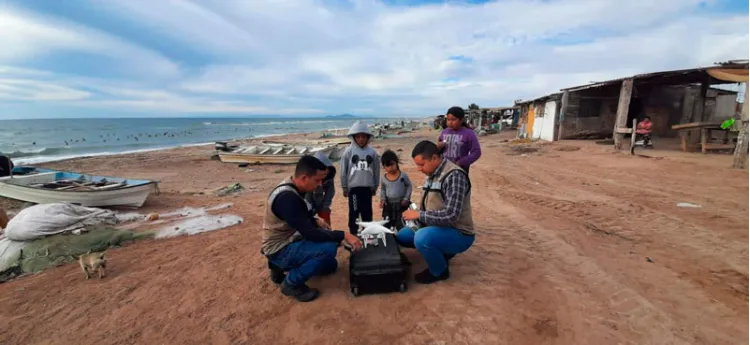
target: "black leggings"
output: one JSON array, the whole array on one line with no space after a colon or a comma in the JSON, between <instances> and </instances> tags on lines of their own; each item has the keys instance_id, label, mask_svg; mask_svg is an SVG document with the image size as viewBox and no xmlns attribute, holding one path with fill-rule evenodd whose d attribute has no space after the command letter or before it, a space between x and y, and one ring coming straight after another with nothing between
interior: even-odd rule
<instances>
[{"instance_id":1,"label":"black leggings","mask_svg":"<svg viewBox=\"0 0 750 345\"><path fill-rule=\"evenodd\" d=\"M404 227L404 223L403 219L402 214L409 206L403 207L400 202L392 203L386 202L382 212L383 220L388 216L389 222L386 227L390 228L391 226L395 227L396 231L400 230Z\"/></svg>"},{"instance_id":2,"label":"black leggings","mask_svg":"<svg viewBox=\"0 0 750 345\"><path fill-rule=\"evenodd\" d=\"M350 233L356 235L358 231L358 226L356 222L359 215L362 221L369 222L373 220L372 198L373 196L371 187L355 187L350 189L348 194L349 214L349 227Z\"/></svg>"}]
</instances>

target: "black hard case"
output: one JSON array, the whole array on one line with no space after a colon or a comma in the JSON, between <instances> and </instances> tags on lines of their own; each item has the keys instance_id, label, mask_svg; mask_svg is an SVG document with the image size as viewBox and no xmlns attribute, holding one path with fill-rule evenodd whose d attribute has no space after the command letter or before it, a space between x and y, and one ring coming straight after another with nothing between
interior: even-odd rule
<instances>
[{"instance_id":1,"label":"black hard case","mask_svg":"<svg viewBox=\"0 0 750 345\"><path fill-rule=\"evenodd\" d=\"M364 293L383 293L397 291L405 292L407 288L407 277L408 265L405 264L402 253L394 235L386 234L386 246L384 246L381 239L376 247L368 243L368 247L351 254L349 267L350 281L350 288L353 295L357 296Z\"/></svg>"}]
</instances>

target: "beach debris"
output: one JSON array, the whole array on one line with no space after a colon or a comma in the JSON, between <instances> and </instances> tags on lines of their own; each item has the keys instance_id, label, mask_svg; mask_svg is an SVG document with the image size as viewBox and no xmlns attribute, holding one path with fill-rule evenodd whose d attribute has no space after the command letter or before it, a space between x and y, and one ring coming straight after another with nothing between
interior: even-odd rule
<instances>
[{"instance_id":1,"label":"beach debris","mask_svg":"<svg viewBox=\"0 0 750 345\"><path fill-rule=\"evenodd\" d=\"M159 214L157 213L151 213L147 215L146 220L149 221L154 221L159 219Z\"/></svg>"},{"instance_id":2,"label":"beach debris","mask_svg":"<svg viewBox=\"0 0 750 345\"><path fill-rule=\"evenodd\" d=\"M255 170L253 169L246 169L245 172L250 173L255 172Z\"/></svg>"},{"instance_id":3,"label":"beach debris","mask_svg":"<svg viewBox=\"0 0 750 345\"><path fill-rule=\"evenodd\" d=\"M220 188L216 191L216 195L221 197L226 196L231 194L235 194L243 191L244 187L239 183L235 183L229 185L225 187Z\"/></svg>"},{"instance_id":4,"label":"beach debris","mask_svg":"<svg viewBox=\"0 0 750 345\"><path fill-rule=\"evenodd\" d=\"M510 151L507 155L520 155L525 156L527 153L531 153L539 151L539 148L528 145L513 145L511 146L510 147Z\"/></svg>"},{"instance_id":5,"label":"beach debris","mask_svg":"<svg viewBox=\"0 0 750 345\"><path fill-rule=\"evenodd\" d=\"M204 215L187 219L179 223L175 227L171 226L166 227L160 230L155 237L158 239L174 237L184 235L192 235L200 233L214 231L236 225L241 223L245 220L240 216L229 214L224 214L220 215Z\"/></svg>"},{"instance_id":6,"label":"beach debris","mask_svg":"<svg viewBox=\"0 0 750 345\"><path fill-rule=\"evenodd\" d=\"M654 260L652 258L648 257L646 257L647 262L654 263Z\"/></svg>"},{"instance_id":7,"label":"beach debris","mask_svg":"<svg viewBox=\"0 0 750 345\"><path fill-rule=\"evenodd\" d=\"M561 146L556 148L557 151L568 152L579 151L581 148L577 146L572 146L564 145L566 146Z\"/></svg>"},{"instance_id":8,"label":"beach debris","mask_svg":"<svg viewBox=\"0 0 750 345\"><path fill-rule=\"evenodd\" d=\"M696 204L684 202L681 202L676 205L677 207L686 208L700 208L703 206Z\"/></svg>"},{"instance_id":9,"label":"beach debris","mask_svg":"<svg viewBox=\"0 0 750 345\"><path fill-rule=\"evenodd\" d=\"M513 145L530 144L534 142L532 139L526 138L521 138L519 139L514 139L510 141L510 144Z\"/></svg>"}]
</instances>

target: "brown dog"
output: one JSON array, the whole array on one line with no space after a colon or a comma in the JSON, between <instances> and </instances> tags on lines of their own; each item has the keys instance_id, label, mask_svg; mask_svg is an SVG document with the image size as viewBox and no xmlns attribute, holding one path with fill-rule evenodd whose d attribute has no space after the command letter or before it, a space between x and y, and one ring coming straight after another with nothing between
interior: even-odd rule
<instances>
[{"instance_id":1,"label":"brown dog","mask_svg":"<svg viewBox=\"0 0 750 345\"><path fill-rule=\"evenodd\" d=\"M104 255L104 252L97 252L93 253L87 252L87 253L79 257L79 262L82 269L85 275L86 279L90 279L90 275L97 271L100 279L104 277L106 273L105 270L107 261Z\"/></svg>"},{"instance_id":2,"label":"brown dog","mask_svg":"<svg viewBox=\"0 0 750 345\"><path fill-rule=\"evenodd\" d=\"M7 225L9 221L9 219L5 211L1 206L0 208L0 230L4 229ZM0 233L2 233L1 230Z\"/></svg>"}]
</instances>

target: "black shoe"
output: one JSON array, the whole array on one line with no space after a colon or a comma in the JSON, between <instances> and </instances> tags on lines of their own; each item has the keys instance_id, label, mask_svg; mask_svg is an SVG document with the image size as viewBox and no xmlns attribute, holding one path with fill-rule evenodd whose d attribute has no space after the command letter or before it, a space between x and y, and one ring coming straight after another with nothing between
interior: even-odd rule
<instances>
[{"instance_id":1,"label":"black shoe","mask_svg":"<svg viewBox=\"0 0 750 345\"><path fill-rule=\"evenodd\" d=\"M450 276L449 269L446 267L445 271L441 275L437 276L432 275L432 273L427 269L415 275L415 282L422 284L430 284L442 280L447 280Z\"/></svg>"},{"instance_id":2,"label":"black shoe","mask_svg":"<svg viewBox=\"0 0 750 345\"><path fill-rule=\"evenodd\" d=\"M319 296L319 291L314 288L309 288L307 285L303 284L299 286L293 286L289 285L285 280L281 285L281 293L287 296L294 297L297 301L302 302L309 302L315 299Z\"/></svg>"},{"instance_id":3,"label":"black shoe","mask_svg":"<svg viewBox=\"0 0 750 345\"><path fill-rule=\"evenodd\" d=\"M271 269L270 274L271 279L274 284L282 284L286 277L285 273L281 270Z\"/></svg>"},{"instance_id":4,"label":"black shoe","mask_svg":"<svg viewBox=\"0 0 750 345\"><path fill-rule=\"evenodd\" d=\"M286 276L283 270L270 262L269 261L268 266L270 270L270 277L273 283L278 285L282 283L286 277Z\"/></svg>"}]
</instances>

